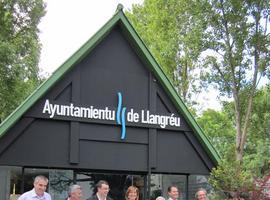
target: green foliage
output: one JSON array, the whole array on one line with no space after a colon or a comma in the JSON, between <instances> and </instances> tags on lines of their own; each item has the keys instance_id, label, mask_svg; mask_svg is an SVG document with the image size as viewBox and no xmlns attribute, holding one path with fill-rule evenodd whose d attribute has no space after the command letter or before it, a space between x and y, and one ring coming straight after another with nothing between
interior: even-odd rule
<instances>
[{"instance_id":1,"label":"green foliage","mask_svg":"<svg viewBox=\"0 0 270 200\"><path fill-rule=\"evenodd\" d=\"M269 21L267 13L269 14L270 6L269 1L263 1L251 0L247 1L229 0L220 1L214 0L209 1L209 10L205 11L208 19L208 25L206 42L209 50L212 50L212 54L207 57L205 64L206 67L212 67L207 73L207 81L214 83L216 83L216 87L225 95L233 93L233 89L240 91L243 88L248 88L252 84L253 78L252 74L256 72L253 71L257 66L261 75L265 75L269 69L269 64L270 58L266 58L270 51L269 46L269 35L267 32L267 23L265 27L265 20ZM256 59L254 64L254 57L256 53Z\"/></svg>"},{"instance_id":2,"label":"green foliage","mask_svg":"<svg viewBox=\"0 0 270 200\"><path fill-rule=\"evenodd\" d=\"M253 152L245 155L243 161L247 170L251 171L252 174L257 177L261 177L265 175L266 173L270 171L270 143L269 138L267 138L264 140L262 139L253 141L251 144L251 142L247 144L249 145L256 146L252 148Z\"/></svg>"},{"instance_id":3,"label":"green foliage","mask_svg":"<svg viewBox=\"0 0 270 200\"><path fill-rule=\"evenodd\" d=\"M258 177L261 177L270 171L270 113L270 86L265 86L255 94L254 100L253 113L251 117L251 123L249 131L250 135L247 141L246 150L246 156L244 157L244 161L247 165L246 164L246 168L252 171L252 173Z\"/></svg>"},{"instance_id":4,"label":"green foliage","mask_svg":"<svg viewBox=\"0 0 270 200\"><path fill-rule=\"evenodd\" d=\"M236 128L236 147L235 152L238 160L243 160L247 140L249 139L249 127L252 117L253 99L256 93L258 85L260 81L260 77L269 76L270 60L269 56L270 52L269 44L270 38L267 21L269 21L270 5L269 1L247 0L249 1L227 0L211 0L207 1L209 9L204 11L205 15L208 20L207 37L205 39L208 49L211 53L206 56L203 70L204 78L207 84L214 84L219 91L221 95L233 98L234 120Z\"/></svg>"},{"instance_id":5,"label":"green foliage","mask_svg":"<svg viewBox=\"0 0 270 200\"><path fill-rule=\"evenodd\" d=\"M237 161L232 157L228 154L226 158L223 159L218 167L212 170L209 180L210 184L216 189L213 191L219 191L213 193L214 199L218 199L220 195L220 190L229 197L227 198L239 199L243 198L253 200L264 199L268 199L265 193L265 189L269 187L267 183L268 183L270 177L269 173L259 178L253 172L255 171L245 168L249 163L249 161L245 163L246 160L244 160L244 164ZM221 198L224 199L226 198Z\"/></svg>"},{"instance_id":6,"label":"green foliage","mask_svg":"<svg viewBox=\"0 0 270 200\"><path fill-rule=\"evenodd\" d=\"M209 110L204 111L201 116L197 119L197 121L204 131L206 135L207 135L211 142L223 157L224 156L228 150L229 148L230 150L233 144L234 146L235 128L232 119L226 112L222 111L216 111L211 109L207 109Z\"/></svg>"},{"instance_id":7,"label":"green foliage","mask_svg":"<svg viewBox=\"0 0 270 200\"><path fill-rule=\"evenodd\" d=\"M245 154L242 162L236 161L234 156L235 142L234 107L233 108L234 102L223 102L223 106L221 111L209 110L204 111L200 117L197 120L200 125L212 143L219 152L223 158L218 167L211 172L210 181L215 190L216 191L222 191L231 196L238 197L242 195L253 194L253 199L257 199L254 196L262 195L262 188L257 187L255 182L258 178L262 178L270 172L270 137L269 130L270 96L270 86L265 86L256 92L254 99L254 105L249 132L249 136L245 148ZM224 197L220 198L220 194L218 192L213 192L211 199L225 199ZM246 91L244 91L240 94L242 101L245 101ZM244 112L244 106L241 112ZM246 103L242 102L240 103L244 104Z\"/></svg>"},{"instance_id":8,"label":"green foliage","mask_svg":"<svg viewBox=\"0 0 270 200\"><path fill-rule=\"evenodd\" d=\"M30 93L40 82L38 75L38 65L40 50L40 45L38 37L38 24L41 18L45 14L44 10L45 6L42 0L20 0L16 1L10 0L0 0L0 75L0 118L0 122L16 108Z\"/></svg>"},{"instance_id":9,"label":"green foliage","mask_svg":"<svg viewBox=\"0 0 270 200\"><path fill-rule=\"evenodd\" d=\"M254 98L253 115L252 113L251 119L251 123L250 130L251 136L250 138L251 142L260 139L264 140L265 139L270 139L270 100L269 102L270 96L270 86L265 86L257 92Z\"/></svg>"},{"instance_id":10,"label":"green foliage","mask_svg":"<svg viewBox=\"0 0 270 200\"><path fill-rule=\"evenodd\" d=\"M229 0L206 0L200 1L174 0L170 1L154 0L145 0L143 5L134 5L132 11L127 13L129 18L150 50L154 55L174 84L182 98L187 103L192 103L189 98L193 92L193 94L199 91L196 74L198 71L199 58L204 57L202 68L200 72L206 86L213 85L219 90L221 96L233 97L233 103L228 105L229 115L233 120L233 128L230 130L235 130L235 150L237 159L242 160L246 146L246 141L249 140L249 134L251 118L255 118L252 114L253 98L256 93L257 87L260 80L260 76L269 77L270 67L270 51L269 46L270 36L267 22L269 21L270 5L269 1L247 0L249 1ZM209 130L219 128L209 126ZM216 144L223 142L214 142Z\"/></svg>"},{"instance_id":11,"label":"green foliage","mask_svg":"<svg viewBox=\"0 0 270 200\"><path fill-rule=\"evenodd\" d=\"M176 22L174 18L175 8L174 10L173 5L177 1L171 1L168 5L166 1L151 0L146 0L142 6L140 5L133 6L132 13L126 13L128 17L135 27L139 34L142 38L160 64L164 67L163 69L170 78L173 78L173 73L176 66L175 58L178 49L177 42L178 35L176 27Z\"/></svg>"},{"instance_id":12,"label":"green foliage","mask_svg":"<svg viewBox=\"0 0 270 200\"><path fill-rule=\"evenodd\" d=\"M230 196L234 198L238 198L242 196L245 192L254 190L253 189L253 178L252 174L248 171L247 171L242 168L243 165L238 161L234 159L234 155L228 155L227 157L220 162L218 167L212 170L211 175L209 179L210 184L216 189L220 191L222 191L229 196Z\"/></svg>"},{"instance_id":13,"label":"green foliage","mask_svg":"<svg viewBox=\"0 0 270 200\"><path fill-rule=\"evenodd\" d=\"M198 122L212 142L221 154L223 159L218 168L213 171L212 176L213 185L220 190L231 192L236 196L245 190L249 190L254 176L261 177L269 170L269 132L270 128L269 113L270 108L269 101L269 88L258 91L257 86L262 77L270 77L270 36L268 28L270 9L270 2L254 0L241 1L237 0L206 0L200 1L174 0L170 1L154 0L145 0L143 5L135 5L127 15L146 44L157 59L178 90L182 98L187 102L190 92L197 92L199 88L195 85L197 78L194 74L199 71L198 66L201 55L204 59L200 69L201 77L206 86L213 85L219 90L221 96L232 97L232 102L224 102L222 111L207 110L198 118Z\"/></svg>"},{"instance_id":14,"label":"green foliage","mask_svg":"<svg viewBox=\"0 0 270 200\"><path fill-rule=\"evenodd\" d=\"M207 195L209 200L224 200L228 199L225 194L224 192L223 194L223 192L212 189L208 195Z\"/></svg>"},{"instance_id":15,"label":"green foliage","mask_svg":"<svg viewBox=\"0 0 270 200\"><path fill-rule=\"evenodd\" d=\"M198 81L198 76L196 76L196 68L199 62L198 60L200 55L204 48L202 41L203 35L203 31L206 27L206 23L203 23L204 15L199 11L202 5L196 1L176 0L167 1L159 0L145 0L143 5L134 5L131 12L127 12L128 17L148 47L176 88L183 99L187 103L192 103L190 99L192 92L193 94L201 90L195 82Z\"/></svg>"}]
</instances>

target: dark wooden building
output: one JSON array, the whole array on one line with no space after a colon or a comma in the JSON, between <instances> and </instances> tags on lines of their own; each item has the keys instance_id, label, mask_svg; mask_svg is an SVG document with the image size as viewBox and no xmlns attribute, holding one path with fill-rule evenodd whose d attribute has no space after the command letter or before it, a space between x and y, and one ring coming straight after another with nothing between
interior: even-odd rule
<instances>
[{"instance_id":1,"label":"dark wooden building","mask_svg":"<svg viewBox=\"0 0 270 200\"><path fill-rule=\"evenodd\" d=\"M83 185L85 198L92 194L93 185L99 179L105 179L109 181L111 189L111 195L115 200L121 198L127 186L133 184L140 188L142 199L153 199L158 193L166 191L168 185L173 184L179 185L183 199L187 199L194 194L193 189L206 182L204 178L217 163L219 158L216 152L180 98L164 73L119 7L115 15L90 39L61 66L24 102L0 125L0 200L7 200L12 193L19 194L32 187L31 182L33 175L43 174L49 177L49 191L55 200L65 199L67 186L73 182Z\"/></svg>"}]
</instances>

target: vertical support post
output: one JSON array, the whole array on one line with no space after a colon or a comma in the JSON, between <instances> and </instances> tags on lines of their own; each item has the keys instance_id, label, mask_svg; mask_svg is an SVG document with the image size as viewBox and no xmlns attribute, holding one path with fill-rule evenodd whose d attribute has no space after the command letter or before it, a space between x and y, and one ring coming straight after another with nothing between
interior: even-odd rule
<instances>
[{"instance_id":1,"label":"vertical support post","mask_svg":"<svg viewBox=\"0 0 270 200\"><path fill-rule=\"evenodd\" d=\"M144 190L144 199L147 199L148 192L147 194L148 188L148 173L145 177L144 175L144 185L145 183Z\"/></svg>"},{"instance_id":2,"label":"vertical support post","mask_svg":"<svg viewBox=\"0 0 270 200\"><path fill-rule=\"evenodd\" d=\"M77 172L75 171L73 171L73 184L77 184Z\"/></svg>"},{"instance_id":3,"label":"vertical support post","mask_svg":"<svg viewBox=\"0 0 270 200\"><path fill-rule=\"evenodd\" d=\"M148 165L147 184L147 188L148 190L146 199L150 200L151 194L151 173L152 169L155 169L157 164L157 130L152 128L150 128L148 132ZM148 89L149 91L148 104L150 112L155 112L156 110L156 87L155 80L151 72L149 72L149 85Z\"/></svg>"},{"instance_id":4,"label":"vertical support post","mask_svg":"<svg viewBox=\"0 0 270 200\"><path fill-rule=\"evenodd\" d=\"M24 190L24 184L25 180L24 182L25 178L25 169L23 166L22 171L22 177L21 188L20 192L22 195L25 191Z\"/></svg>"},{"instance_id":5,"label":"vertical support post","mask_svg":"<svg viewBox=\"0 0 270 200\"><path fill-rule=\"evenodd\" d=\"M189 200L189 175L190 174L186 175L186 200Z\"/></svg>"},{"instance_id":6,"label":"vertical support post","mask_svg":"<svg viewBox=\"0 0 270 200\"><path fill-rule=\"evenodd\" d=\"M70 122L70 149L69 162L72 164L78 164L79 162L79 122Z\"/></svg>"},{"instance_id":7,"label":"vertical support post","mask_svg":"<svg viewBox=\"0 0 270 200\"><path fill-rule=\"evenodd\" d=\"M151 169L155 169L157 164L157 130L152 128L150 128L149 131L149 158L148 156L149 162L149 168ZM151 72L149 72L149 108L150 112L155 113L156 111L156 81Z\"/></svg>"},{"instance_id":8,"label":"vertical support post","mask_svg":"<svg viewBox=\"0 0 270 200\"><path fill-rule=\"evenodd\" d=\"M151 169L149 169L147 177L148 177L147 186L148 190L146 199L149 200L150 200L151 194Z\"/></svg>"}]
</instances>

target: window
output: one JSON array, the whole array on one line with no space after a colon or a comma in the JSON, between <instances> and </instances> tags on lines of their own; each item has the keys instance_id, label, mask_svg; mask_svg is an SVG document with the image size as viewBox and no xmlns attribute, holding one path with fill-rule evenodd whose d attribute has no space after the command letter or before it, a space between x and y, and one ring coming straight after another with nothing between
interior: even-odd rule
<instances>
[{"instance_id":1,"label":"window","mask_svg":"<svg viewBox=\"0 0 270 200\"><path fill-rule=\"evenodd\" d=\"M159 196L163 196L167 198L167 190L170 185L175 185L179 188L180 194L180 200L186 200L188 194L189 199L194 199L195 194L198 188L203 188L209 191L210 190L210 186L208 183L208 178L207 176L195 175L181 175L161 174L152 174L151 177L151 193L150 200L154 200Z\"/></svg>"},{"instance_id":2,"label":"window","mask_svg":"<svg viewBox=\"0 0 270 200\"><path fill-rule=\"evenodd\" d=\"M68 192L69 186L76 183L82 187L83 199L86 199L91 196L95 193L95 184L100 180L105 180L109 182L110 187L110 191L109 195L114 199L124 199L125 192L127 188L131 185L138 187L140 192L140 199L145 199L146 177L143 175L128 174L96 173L84 171L70 170L51 169L37 168L24 168L20 167L0 166L0 200L17 200L19 196L23 193L32 189L33 185L34 178L38 175L44 175L49 179L49 183L47 188L47 192L49 192L53 199L61 200L65 200L68 196Z\"/></svg>"}]
</instances>

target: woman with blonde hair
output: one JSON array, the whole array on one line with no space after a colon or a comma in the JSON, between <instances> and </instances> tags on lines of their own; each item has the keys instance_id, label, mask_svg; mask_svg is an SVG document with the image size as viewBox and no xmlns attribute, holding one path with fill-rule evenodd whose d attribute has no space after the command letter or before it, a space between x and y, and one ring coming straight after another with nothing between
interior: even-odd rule
<instances>
[{"instance_id":1,"label":"woman with blonde hair","mask_svg":"<svg viewBox=\"0 0 270 200\"><path fill-rule=\"evenodd\" d=\"M125 195L125 200L139 200L139 192L138 188L134 186L132 186L128 187L128 188Z\"/></svg>"}]
</instances>

